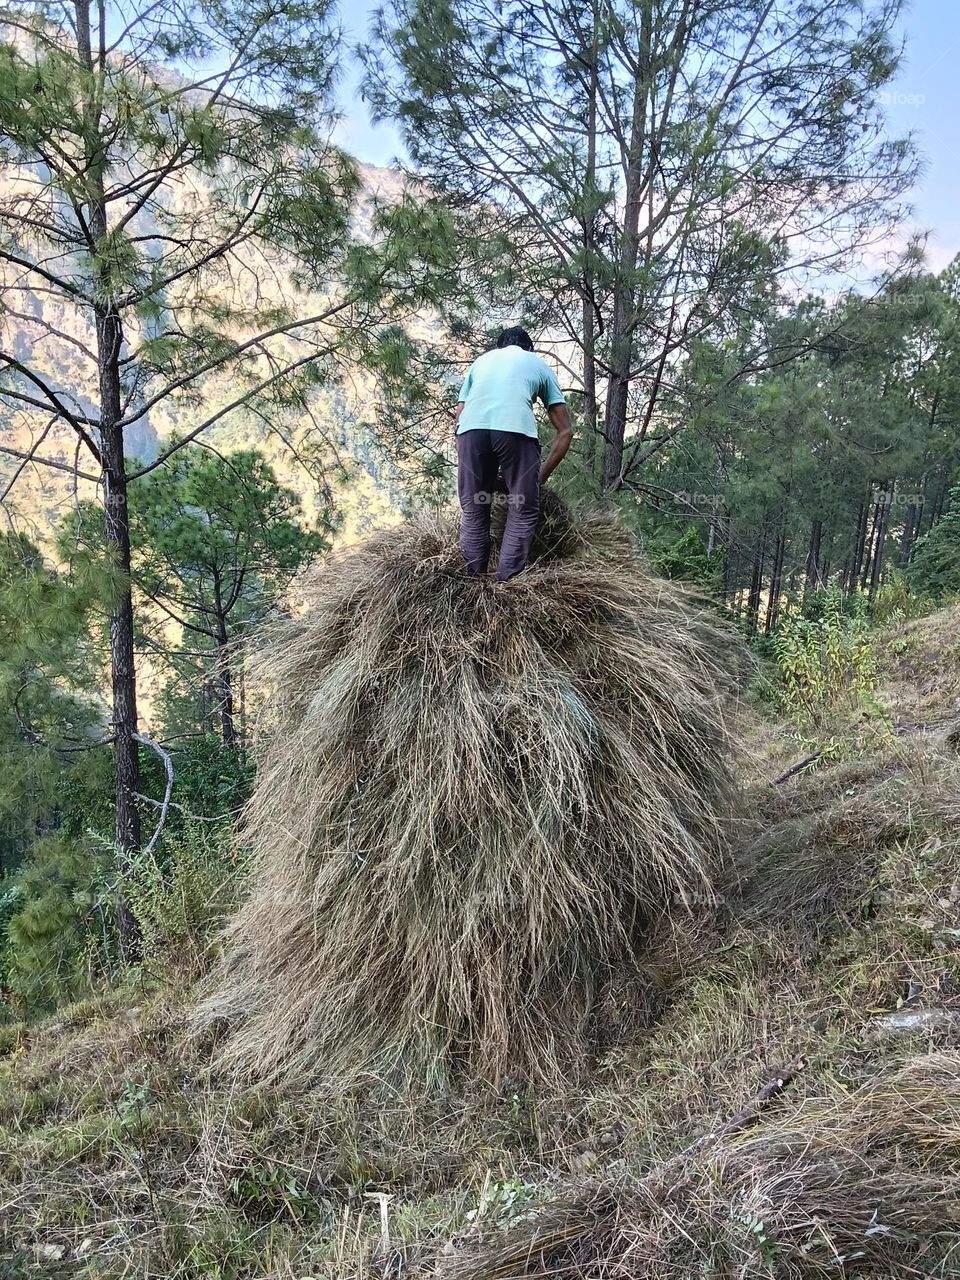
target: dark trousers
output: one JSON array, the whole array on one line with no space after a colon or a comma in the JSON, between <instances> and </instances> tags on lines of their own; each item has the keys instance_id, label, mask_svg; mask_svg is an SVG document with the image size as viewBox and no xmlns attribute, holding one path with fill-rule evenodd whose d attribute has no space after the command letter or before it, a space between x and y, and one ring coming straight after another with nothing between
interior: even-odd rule
<instances>
[{"instance_id":1,"label":"dark trousers","mask_svg":"<svg viewBox=\"0 0 960 1280\"><path fill-rule=\"evenodd\" d=\"M519 433L474 428L457 436L458 466L458 492L461 510L460 545L469 573L484 574L489 560L491 507L499 471L507 490L507 512L498 565L498 579L504 581L519 573L526 565L539 515L540 491L540 448L537 440Z\"/></svg>"}]
</instances>

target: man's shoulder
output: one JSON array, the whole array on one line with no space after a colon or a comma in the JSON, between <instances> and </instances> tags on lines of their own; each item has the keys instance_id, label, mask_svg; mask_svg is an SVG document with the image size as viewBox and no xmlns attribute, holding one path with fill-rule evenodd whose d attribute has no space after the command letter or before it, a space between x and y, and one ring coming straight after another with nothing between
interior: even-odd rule
<instances>
[{"instance_id":1,"label":"man's shoulder","mask_svg":"<svg viewBox=\"0 0 960 1280\"><path fill-rule=\"evenodd\" d=\"M545 360L534 352L512 346L505 348L494 348L482 353L474 359L470 369L477 371L498 366L519 367L526 371L542 376L548 374L553 376L553 370Z\"/></svg>"},{"instance_id":2,"label":"man's shoulder","mask_svg":"<svg viewBox=\"0 0 960 1280\"><path fill-rule=\"evenodd\" d=\"M526 353L532 358L533 363L529 367L537 373L540 378L544 378L555 379L556 375L552 366L542 357L533 352Z\"/></svg>"},{"instance_id":3,"label":"man's shoulder","mask_svg":"<svg viewBox=\"0 0 960 1280\"><path fill-rule=\"evenodd\" d=\"M509 362L515 367L521 369L525 372L537 372L547 367L544 362L535 352L515 347L507 348L509 352Z\"/></svg>"},{"instance_id":4,"label":"man's shoulder","mask_svg":"<svg viewBox=\"0 0 960 1280\"><path fill-rule=\"evenodd\" d=\"M471 366L471 370L478 370L496 363L495 358L499 353L495 348L482 353L475 358Z\"/></svg>"}]
</instances>

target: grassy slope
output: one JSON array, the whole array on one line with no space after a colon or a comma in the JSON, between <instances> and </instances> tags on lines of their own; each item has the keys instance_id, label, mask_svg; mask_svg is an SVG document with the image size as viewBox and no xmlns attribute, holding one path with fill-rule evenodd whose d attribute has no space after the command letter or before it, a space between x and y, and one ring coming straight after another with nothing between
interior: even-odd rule
<instances>
[{"instance_id":1,"label":"grassy slope","mask_svg":"<svg viewBox=\"0 0 960 1280\"><path fill-rule=\"evenodd\" d=\"M368 1277L400 1274L405 1264L430 1266L482 1232L495 1230L584 1178L641 1174L742 1108L779 1066L802 1055L808 1064L783 1095L767 1104L760 1125L769 1125L804 1098L843 1095L916 1055L960 1046L960 787L950 727L960 721L960 612L946 612L891 630L881 649L892 734L847 761L805 772L774 789L766 782L801 752L787 727L757 727L750 808L740 840L744 890L707 952L680 977L669 956L657 958L672 995L661 1018L631 1045L606 1054L590 1090L575 1097L529 1099L519 1081L496 1098L413 1105L315 1093L296 1099L258 1091L241 1093L204 1078L204 1044L185 1043L178 984L140 995L127 991L72 1007L38 1029L4 1029L7 1051L0 1072L0 1276ZM759 1255L755 1275L770 1275Z\"/></svg>"}]
</instances>

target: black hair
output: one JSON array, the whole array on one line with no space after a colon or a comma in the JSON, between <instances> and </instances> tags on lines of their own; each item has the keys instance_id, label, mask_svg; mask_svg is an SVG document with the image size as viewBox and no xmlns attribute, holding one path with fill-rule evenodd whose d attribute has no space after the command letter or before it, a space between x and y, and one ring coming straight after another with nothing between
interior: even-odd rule
<instances>
[{"instance_id":1,"label":"black hair","mask_svg":"<svg viewBox=\"0 0 960 1280\"><path fill-rule=\"evenodd\" d=\"M533 343L527 331L521 327L517 326L508 328L501 332L496 343L496 348L501 349L515 344L526 351L533 351Z\"/></svg>"}]
</instances>

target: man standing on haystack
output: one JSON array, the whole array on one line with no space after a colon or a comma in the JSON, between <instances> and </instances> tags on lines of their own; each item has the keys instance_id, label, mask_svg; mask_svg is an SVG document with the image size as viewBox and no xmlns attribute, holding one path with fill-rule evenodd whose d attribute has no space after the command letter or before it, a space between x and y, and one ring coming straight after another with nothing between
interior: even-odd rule
<instances>
[{"instance_id":1,"label":"man standing on haystack","mask_svg":"<svg viewBox=\"0 0 960 1280\"><path fill-rule=\"evenodd\" d=\"M534 353L532 339L522 327L504 329L494 349L481 355L469 368L461 389L454 422L458 459L458 490L461 512L460 545L469 574L485 573L490 553L491 502L500 476L507 493L507 512L498 565L498 580L507 581L525 568L539 516L540 487L566 454L572 439L572 424L563 394L550 367ZM533 403L538 398L542 401L557 435L542 465Z\"/></svg>"}]
</instances>

